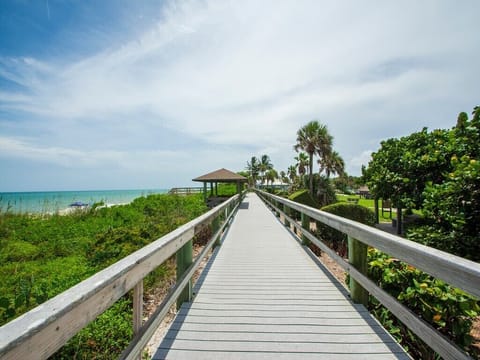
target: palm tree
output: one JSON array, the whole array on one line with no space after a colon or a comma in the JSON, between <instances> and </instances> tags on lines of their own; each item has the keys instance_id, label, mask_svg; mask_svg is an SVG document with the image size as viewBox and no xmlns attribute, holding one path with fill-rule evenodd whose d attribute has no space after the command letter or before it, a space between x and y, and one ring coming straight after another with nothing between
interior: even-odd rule
<instances>
[{"instance_id":1,"label":"palm tree","mask_svg":"<svg viewBox=\"0 0 480 360\"><path fill-rule=\"evenodd\" d=\"M251 178L253 183L254 188L256 184L256 180L259 173L259 162L258 160L254 155L249 162L248 160L246 168L250 173Z\"/></svg>"},{"instance_id":2,"label":"palm tree","mask_svg":"<svg viewBox=\"0 0 480 360\"><path fill-rule=\"evenodd\" d=\"M282 170L279 175L280 175L281 182L284 184L288 183L289 181L288 176L287 178L287 174L286 172Z\"/></svg>"},{"instance_id":3,"label":"palm tree","mask_svg":"<svg viewBox=\"0 0 480 360\"><path fill-rule=\"evenodd\" d=\"M315 120L308 123L297 131L297 136L296 143L294 146L295 151L304 150L309 156L309 189L312 196L313 196L313 157L316 152L321 158L331 150L332 136L328 132L326 125L322 125L317 121Z\"/></svg>"},{"instance_id":4,"label":"palm tree","mask_svg":"<svg viewBox=\"0 0 480 360\"><path fill-rule=\"evenodd\" d=\"M296 176L296 171L297 169L295 165L290 165L287 171L289 179L290 179L291 183L294 183L297 175Z\"/></svg>"},{"instance_id":5,"label":"palm tree","mask_svg":"<svg viewBox=\"0 0 480 360\"><path fill-rule=\"evenodd\" d=\"M309 158L307 154L303 152L300 152L298 156L294 158L297 162L296 166L298 167L298 171L300 176L304 175L308 166L309 166Z\"/></svg>"},{"instance_id":6,"label":"palm tree","mask_svg":"<svg viewBox=\"0 0 480 360\"><path fill-rule=\"evenodd\" d=\"M273 169L273 165L268 155L264 154L263 156L262 154L259 164L259 171L261 175L262 181L262 185L265 181L265 176L266 172L272 169Z\"/></svg>"},{"instance_id":7,"label":"palm tree","mask_svg":"<svg viewBox=\"0 0 480 360\"><path fill-rule=\"evenodd\" d=\"M329 178L331 174L336 174L341 176L344 174L344 170L345 164L343 159L337 151L332 151L329 153L323 155L325 156L317 161L320 166L320 173L325 172L327 179Z\"/></svg>"},{"instance_id":8,"label":"palm tree","mask_svg":"<svg viewBox=\"0 0 480 360\"><path fill-rule=\"evenodd\" d=\"M278 178L278 174L276 170L272 168L273 169L270 169L266 172L265 177L267 181L267 187L269 181L273 186L273 182Z\"/></svg>"}]
</instances>

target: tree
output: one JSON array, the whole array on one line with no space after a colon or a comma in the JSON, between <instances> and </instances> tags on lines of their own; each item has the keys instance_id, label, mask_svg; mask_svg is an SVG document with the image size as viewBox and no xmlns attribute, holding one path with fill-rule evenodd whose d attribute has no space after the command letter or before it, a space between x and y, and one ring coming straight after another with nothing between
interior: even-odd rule
<instances>
[{"instance_id":1,"label":"tree","mask_svg":"<svg viewBox=\"0 0 480 360\"><path fill-rule=\"evenodd\" d=\"M295 165L290 165L287 171L288 177L289 178L291 183L294 183L297 176L297 169Z\"/></svg>"},{"instance_id":2,"label":"tree","mask_svg":"<svg viewBox=\"0 0 480 360\"><path fill-rule=\"evenodd\" d=\"M289 182L289 178L287 176L286 172L282 170L281 172L280 170L280 178L283 184L285 184Z\"/></svg>"},{"instance_id":3,"label":"tree","mask_svg":"<svg viewBox=\"0 0 480 360\"><path fill-rule=\"evenodd\" d=\"M321 158L331 150L332 137L329 134L326 126L319 123L319 122L315 120L308 123L297 131L297 136L296 143L293 150L297 151L301 150L307 153L309 157L309 189L312 196L313 196L313 158L314 154L318 154Z\"/></svg>"},{"instance_id":4,"label":"tree","mask_svg":"<svg viewBox=\"0 0 480 360\"><path fill-rule=\"evenodd\" d=\"M470 121L464 112L458 116L456 126L448 130L435 130L430 132L425 128L421 131L399 139L390 139L382 142L380 150L372 154L372 159L363 174L369 188L376 197L391 198L397 207L421 208L426 222L425 226L412 229L407 233L407 237L419 242L475 260L480 260L480 243L477 238L480 231L480 146L480 109L476 108Z\"/></svg>"},{"instance_id":5,"label":"tree","mask_svg":"<svg viewBox=\"0 0 480 360\"><path fill-rule=\"evenodd\" d=\"M309 165L309 158L307 154L303 152L300 152L298 156L294 158L297 162L296 165L298 169L299 175L302 176L305 174Z\"/></svg>"},{"instance_id":6,"label":"tree","mask_svg":"<svg viewBox=\"0 0 480 360\"><path fill-rule=\"evenodd\" d=\"M261 177L262 181L262 185L265 182L266 178L266 174L269 170L273 169L273 165L268 155L265 154L261 156L261 157L259 165L259 170Z\"/></svg>"},{"instance_id":7,"label":"tree","mask_svg":"<svg viewBox=\"0 0 480 360\"><path fill-rule=\"evenodd\" d=\"M272 168L273 169L269 169L266 173L265 176L267 183L267 187L269 182L272 184L278 178L278 174L276 170Z\"/></svg>"},{"instance_id":8,"label":"tree","mask_svg":"<svg viewBox=\"0 0 480 360\"><path fill-rule=\"evenodd\" d=\"M249 171L251 178L253 184L250 185L254 186L256 185L256 183L257 177L259 173L259 163L258 159L254 156L253 156L250 161L247 161L247 165L246 169Z\"/></svg>"},{"instance_id":9,"label":"tree","mask_svg":"<svg viewBox=\"0 0 480 360\"><path fill-rule=\"evenodd\" d=\"M373 195L378 198L391 199L397 207L420 208L423 202L422 194L428 181L437 184L443 181L443 174L450 169L449 159L455 154L449 143L451 136L447 130L435 130L430 132L425 128L418 132L398 139L394 138L382 141L380 150L372 154L372 159L364 171L364 177L369 188Z\"/></svg>"},{"instance_id":10,"label":"tree","mask_svg":"<svg viewBox=\"0 0 480 360\"><path fill-rule=\"evenodd\" d=\"M318 162L320 166L320 173L325 172L327 179L329 179L331 174L336 174L342 176L344 175L344 170L345 164L343 159L336 150L325 154L324 157L319 159Z\"/></svg>"}]
</instances>

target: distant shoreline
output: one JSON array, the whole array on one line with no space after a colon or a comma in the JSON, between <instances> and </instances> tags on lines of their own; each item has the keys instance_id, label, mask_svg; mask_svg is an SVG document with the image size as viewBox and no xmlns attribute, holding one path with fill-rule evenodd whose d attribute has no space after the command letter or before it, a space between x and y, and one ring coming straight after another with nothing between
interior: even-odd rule
<instances>
[{"instance_id":1,"label":"distant shoreline","mask_svg":"<svg viewBox=\"0 0 480 360\"><path fill-rule=\"evenodd\" d=\"M0 212L9 212L23 214L66 214L77 210L69 205L77 202L81 202L91 206L95 203L103 202L108 206L127 204L139 197L146 196L153 194L162 194L167 193L170 189L136 189L132 190L122 190L62 191L30 192L6 192L0 193Z\"/></svg>"}]
</instances>

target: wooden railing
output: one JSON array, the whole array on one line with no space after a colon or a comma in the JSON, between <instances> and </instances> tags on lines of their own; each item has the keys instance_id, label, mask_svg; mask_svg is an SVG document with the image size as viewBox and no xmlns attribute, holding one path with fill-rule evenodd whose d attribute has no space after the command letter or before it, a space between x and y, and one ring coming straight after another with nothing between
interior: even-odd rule
<instances>
[{"instance_id":1,"label":"wooden railing","mask_svg":"<svg viewBox=\"0 0 480 360\"><path fill-rule=\"evenodd\" d=\"M369 293L373 296L387 308L404 324L436 352L445 359L457 360L462 359L472 359L465 352L382 289L366 276L366 259L367 245L380 250L458 288L475 297L480 299L480 264L465 259L433 248L428 247L359 223L303 205L294 202L262 191L257 191L258 195L276 212L277 216L283 215L286 227L292 226L301 236L305 240L309 240L336 261L350 276L351 280L350 285L351 297L356 302L365 303ZM316 220L344 233L348 236L349 250L349 261L345 260L316 237L310 231L310 219ZM290 215L292 210L298 211L301 215L301 224L297 223Z\"/></svg>"},{"instance_id":2,"label":"wooden railing","mask_svg":"<svg viewBox=\"0 0 480 360\"><path fill-rule=\"evenodd\" d=\"M65 344L73 336L111 306L122 296L134 288L133 301L134 337L130 345L121 356L122 359L139 359L144 348L171 306L177 301L181 302L191 298L191 279L195 271L214 244L219 242L222 233L237 209L242 197L237 195L215 208L146 246L44 303L0 328L0 359L46 359ZM176 253L177 255L177 283L146 323L142 325L143 295L143 279L151 272ZM203 227L212 223L213 235L193 263L192 254L192 239Z\"/></svg>"},{"instance_id":3,"label":"wooden railing","mask_svg":"<svg viewBox=\"0 0 480 360\"><path fill-rule=\"evenodd\" d=\"M170 189L169 194L187 195L192 194L198 194L203 193L204 189L203 187L183 187L179 188L174 188Z\"/></svg>"}]
</instances>

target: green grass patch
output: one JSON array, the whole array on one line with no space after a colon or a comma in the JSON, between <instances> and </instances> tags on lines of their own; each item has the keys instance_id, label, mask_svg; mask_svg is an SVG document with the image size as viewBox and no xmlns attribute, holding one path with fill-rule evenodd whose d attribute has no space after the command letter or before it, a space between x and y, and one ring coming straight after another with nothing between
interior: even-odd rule
<instances>
[{"instance_id":1,"label":"green grass patch","mask_svg":"<svg viewBox=\"0 0 480 360\"><path fill-rule=\"evenodd\" d=\"M336 194L337 201L341 202L354 203L352 200L356 199L356 204L365 207L373 211L375 208L374 199L366 199L357 195ZM392 208L392 213L384 212L384 215L382 216L381 206L383 201L379 200L379 222L391 222L392 218L396 218L396 210Z\"/></svg>"}]
</instances>

